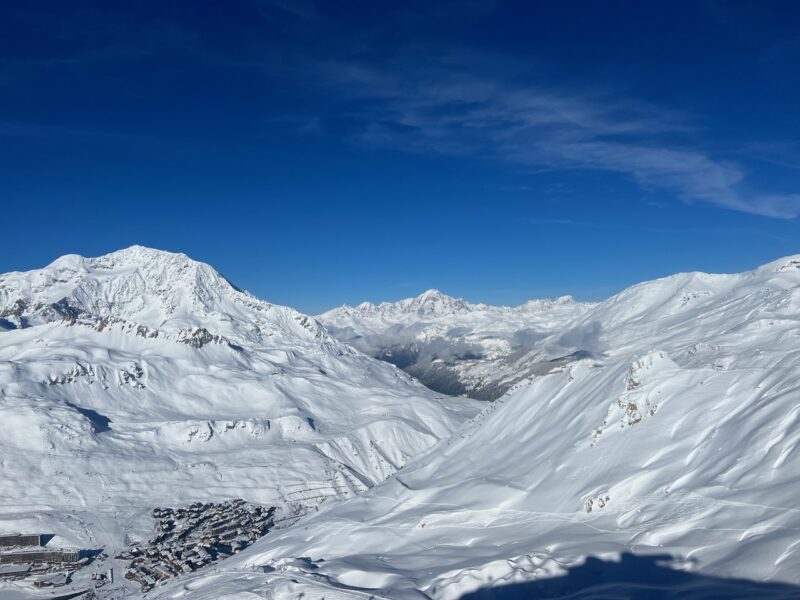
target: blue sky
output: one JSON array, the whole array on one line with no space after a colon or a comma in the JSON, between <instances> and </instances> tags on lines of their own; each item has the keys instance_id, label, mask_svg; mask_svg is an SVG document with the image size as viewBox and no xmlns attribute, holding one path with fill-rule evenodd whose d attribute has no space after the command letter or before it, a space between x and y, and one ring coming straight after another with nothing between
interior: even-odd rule
<instances>
[{"instance_id":1,"label":"blue sky","mask_svg":"<svg viewBox=\"0 0 800 600\"><path fill-rule=\"evenodd\" d=\"M685 270L740 271L800 250L800 7L794 2L498 2L481 0L389 3L370 1L251 0L224 2L69 2L4 3L0 31L0 198L4 225L0 243L0 271L35 269L66 253L97 255L136 243L182 252L211 263L237 284L266 299L313 313L338 304L403 298L432 287L477 301L514 304L530 298L570 293L581 299L600 299L638 281Z\"/></svg>"}]
</instances>

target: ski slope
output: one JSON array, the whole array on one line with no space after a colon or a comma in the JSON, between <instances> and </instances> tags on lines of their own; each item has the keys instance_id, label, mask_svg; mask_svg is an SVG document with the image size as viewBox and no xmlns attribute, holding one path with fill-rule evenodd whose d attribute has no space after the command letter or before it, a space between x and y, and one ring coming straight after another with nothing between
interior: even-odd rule
<instances>
[{"instance_id":1,"label":"ski slope","mask_svg":"<svg viewBox=\"0 0 800 600\"><path fill-rule=\"evenodd\" d=\"M798 588L776 582L800 583L800 511L796 502L800 483L800 257L795 255L737 275L682 274L634 286L594 306L530 349L531 357L556 342L591 345L590 355L516 383L509 392L464 424L452 438L407 464L405 468L360 496L334 504L284 530L274 532L225 565L225 572L195 576L150 593L152 598L321 598L466 599L479 590L591 571L607 564L635 579L639 568L638 594L674 594L668 597L799 597ZM648 555L659 555L678 576L662 581L646 579ZM623 589L603 586L567 597L594 597Z\"/></svg>"}]
</instances>

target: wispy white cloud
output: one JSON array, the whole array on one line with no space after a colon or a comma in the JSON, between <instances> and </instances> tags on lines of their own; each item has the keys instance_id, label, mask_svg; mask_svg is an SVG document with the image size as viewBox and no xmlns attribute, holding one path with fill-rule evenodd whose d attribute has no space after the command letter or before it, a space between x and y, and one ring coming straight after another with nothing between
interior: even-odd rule
<instances>
[{"instance_id":1,"label":"wispy white cloud","mask_svg":"<svg viewBox=\"0 0 800 600\"><path fill-rule=\"evenodd\" d=\"M606 92L565 92L542 86L517 86L498 77L463 75L464 65L450 63L431 63L422 67L389 65L384 70L353 62L329 62L321 70L320 80L330 86L331 112L343 110L349 120L351 139L362 143L414 152L483 156L534 169L586 169L616 173L630 177L646 190L670 192L686 203L703 202L738 211L784 219L800 216L800 193L765 193L748 185L746 168L741 163L713 156L696 142L700 128L690 117L665 108Z\"/></svg>"},{"instance_id":2,"label":"wispy white cloud","mask_svg":"<svg viewBox=\"0 0 800 600\"><path fill-rule=\"evenodd\" d=\"M272 99L269 116L262 120L266 127L280 125L308 135L333 130L336 135L358 143L410 152L486 158L534 170L575 169L608 172L630 178L646 190L668 192L686 203L702 202L737 211L785 219L800 216L800 193L758 189L749 176L750 163L717 154L698 142L708 135L695 117L607 90L562 89L536 82L553 80L537 74L540 66L470 49L405 42L397 46L377 41L389 37L390 30L350 28L331 15L330 7L307 0L250 0L253 26L238 44L209 44L215 38L193 30L184 23L148 22L129 32L118 24L109 32L98 20L74 18L64 27L73 38L103 41L84 45L90 50L64 56L48 56L35 63L43 67L129 60L172 52L216 68L250 70L255 78L267 78L278 99ZM425 18L473 18L492 10L493 0L470 0L468 7L438 3ZM413 32L420 13L397 6L383 27L403 27ZM798 164L797 153L777 148L760 149L764 159L790 168ZM42 134L25 124L0 123L0 135ZM32 62L0 58L0 66L15 66L5 71L28 72Z\"/></svg>"}]
</instances>

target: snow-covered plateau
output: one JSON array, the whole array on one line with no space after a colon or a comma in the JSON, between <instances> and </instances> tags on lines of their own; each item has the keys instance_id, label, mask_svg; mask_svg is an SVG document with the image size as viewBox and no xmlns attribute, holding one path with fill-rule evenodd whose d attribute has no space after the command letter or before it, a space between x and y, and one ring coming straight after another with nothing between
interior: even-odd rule
<instances>
[{"instance_id":1,"label":"snow-covered plateau","mask_svg":"<svg viewBox=\"0 0 800 600\"><path fill-rule=\"evenodd\" d=\"M292 489L317 482L332 499L218 565L168 582L145 594L148 599L361 598L464 600L481 598L800 597L800 256L785 258L739 275L687 273L639 284L595 305L565 300L532 303L529 318L521 309L492 309L438 296L432 309L410 310L403 327L461 329L461 337L482 337L489 366L503 357L505 393L492 403L435 396L393 366L372 359L331 338L313 319L261 302L234 289L208 267L179 256L136 248L97 259L63 258L42 271L0 277L0 345L4 530L49 529L80 545L118 545L120 535L147 535L144 511L156 505L235 496L288 508ZM518 349L503 345L524 330ZM364 321L397 323L397 317L381 316ZM340 329L357 323L324 318ZM476 306L468 320L452 315ZM362 305L364 313L393 311ZM476 353L471 371L483 368Z\"/></svg>"}]
</instances>

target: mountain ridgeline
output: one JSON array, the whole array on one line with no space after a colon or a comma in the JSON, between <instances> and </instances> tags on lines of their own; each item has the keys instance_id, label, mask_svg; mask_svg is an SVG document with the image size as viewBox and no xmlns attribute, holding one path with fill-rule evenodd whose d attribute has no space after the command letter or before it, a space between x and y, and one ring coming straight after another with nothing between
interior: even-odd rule
<instances>
[{"instance_id":1,"label":"mountain ridgeline","mask_svg":"<svg viewBox=\"0 0 800 600\"><path fill-rule=\"evenodd\" d=\"M595 305L589 303L581 303L568 296L550 300L534 300L517 307L489 306L447 296L436 290L429 290L417 297L392 303L364 303L354 307L344 306L321 314L317 318L333 336L374 357L402 368L432 390L449 395L463 395L482 400L496 400L516 383L532 375L541 374L597 350L596 339L590 335L562 336L566 331Z\"/></svg>"}]
</instances>

